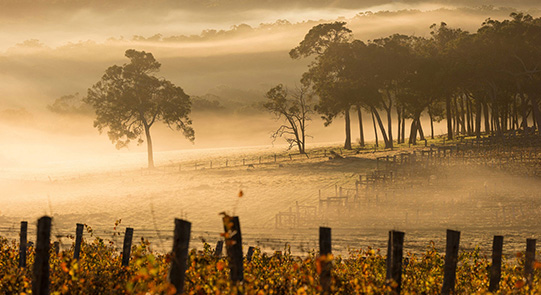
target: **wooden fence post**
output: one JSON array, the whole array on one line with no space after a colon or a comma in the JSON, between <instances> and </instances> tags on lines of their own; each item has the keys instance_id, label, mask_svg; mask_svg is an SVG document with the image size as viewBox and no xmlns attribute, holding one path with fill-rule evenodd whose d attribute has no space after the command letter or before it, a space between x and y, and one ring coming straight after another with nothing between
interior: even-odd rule
<instances>
[{"instance_id":1,"label":"wooden fence post","mask_svg":"<svg viewBox=\"0 0 541 295\"><path fill-rule=\"evenodd\" d=\"M26 268L26 264L27 244L27 230L28 222L24 221L21 222L20 231L19 260L19 267L22 268Z\"/></svg>"},{"instance_id":2,"label":"wooden fence post","mask_svg":"<svg viewBox=\"0 0 541 295\"><path fill-rule=\"evenodd\" d=\"M524 273L528 284L531 285L531 284L533 280L533 265L535 261L536 241L536 239L527 239L527 244L525 258Z\"/></svg>"},{"instance_id":3,"label":"wooden fence post","mask_svg":"<svg viewBox=\"0 0 541 295\"><path fill-rule=\"evenodd\" d=\"M252 259L252 258L255 248L251 246L248 249L248 250L246 258L249 263Z\"/></svg>"},{"instance_id":4,"label":"wooden fence post","mask_svg":"<svg viewBox=\"0 0 541 295\"><path fill-rule=\"evenodd\" d=\"M74 250L73 258L78 260L80 256L80 253L82 240L84 225L79 223L77 224L76 225L76 236Z\"/></svg>"},{"instance_id":5,"label":"wooden fence post","mask_svg":"<svg viewBox=\"0 0 541 295\"><path fill-rule=\"evenodd\" d=\"M489 292L496 292L499 288L499 284L501 277L502 252L503 248L503 236L494 236L493 240L492 263L490 271Z\"/></svg>"},{"instance_id":6,"label":"wooden fence post","mask_svg":"<svg viewBox=\"0 0 541 295\"><path fill-rule=\"evenodd\" d=\"M242 242L242 238L240 224L238 216L224 216L223 219L224 229L227 234L225 244L226 242L226 248L228 259L229 259L230 275L231 280L236 283L237 282L243 281L243 263Z\"/></svg>"},{"instance_id":7,"label":"wooden fence post","mask_svg":"<svg viewBox=\"0 0 541 295\"><path fill-rule=\"evenodd\" d=\"M55 254L58 255L59 255L60 249L60 243L57 241L56 240L53 244L53 249Z\"/></svg>"},{"instance_id":8,"label":"wooden fence post","mask_svg":"<svg viewBox=\"0 0 541 295\"><path fill-rule=\"evenodd\" d=\"M38 220L37 238L35 252L35 260L33 266L32 293L36 295L49 294L49 261L51 217L45 216Z\"/></svg>"},{"instance_id":9,"label":"wooden fence post","mask_svg":"<svg viewBox=\"0 0 541 295\"><path fill-rule=\"evenodd\" d=\"M405 232L394 231L389 231L389 235L387 255L387 261L386 259L387 267L386 278L392 289L392 294L400 294L401 290L402 261L403 259L403 247Z\"/></svg>"},{"instance_id":10,"label":"wooden fence post","mask_svg":"<svg viewBox=\"0 0 541 295\"><path fill-rule=\"evenodd\" d=\"M133 234L133 228L126 228L124 239L122 255L122 266L128 266L129 264L130 257L131 253L131 249Z\"/></svg>"},{"instance_id":11,"label":"wooden fence post","mask_svg":"<svg viewBox=\"0 0 541 295\"><path fill-rule=\"evenodd\" d=\"M188 254L191 229L191 223L187 221L179 219L175 219L175 225L173 245L171 265L168 276L168 281L176 287L176 294L184 294L184 289L185 273L187 269Z\"/></svg>"},{"instance_id":12,"label":"wooden fence post","mask_svg":"<svg viewBox=\"0 0 541 295\"><path fill-rule=\"evenodd\" d=\"M325 227L319 227L319 242L320 254L319 261L321 268L320 279L320 283L323 289L323 293L329 294L331 290L331 268L332 264L327 257L332 253L331 234L331 228Z\"/></svg>"},{"instance_id":13,"label":"wooden fence post","mask_svg":"<svg viewBox=\"0 0 541 295\"><path fill-rule=\"evenodd\" d=\"M443 295L450 294L454 294L455 283L456 279L456 270L458 259L458 253L460 237L460 231L447 230L446 245L446 251L444 271L444 277L441 294Z\"/></svg>"},{"instance_id":14,"label":"wooden fence post","mask_svg":"<svg viewBox=\"0 0 541 295\"><path fill-rule=\"evenodd\" d=\"M219 240L216 245L215 252L214 251L214 256L219 257L221 257L223 249L223 242L224 244L223 240Z\"/></svg>"}]
</instances>

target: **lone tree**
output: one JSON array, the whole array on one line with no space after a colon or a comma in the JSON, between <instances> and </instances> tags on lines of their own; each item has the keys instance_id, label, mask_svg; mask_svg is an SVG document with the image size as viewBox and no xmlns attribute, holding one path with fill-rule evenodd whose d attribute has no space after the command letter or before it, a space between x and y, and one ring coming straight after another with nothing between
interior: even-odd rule
<instances>
[{"instance_id":1,"label":"lone tree","mask_svg":"<svg viewBox=\"0 0 541 295\"><path fill-rule=\"evenodd\" d=\"M154 168L151 134L150 129L156 121L163 121L169 128L181 131L187 139L194 142L194 129L190 126L192 122L189 117L191 110L191 104L190 97L179 87L164 79L160 79L152 74L159 71L161 64L155 60L151 53L130 49L126 51L125 56L130 59L130 63L120 66L114 65L108 68L100 80L88 90L88 96L83 100L94 108L97 117L94 122L94 126L101 132L108 126L107 133L111 141L116 144L117 149L127 146L131 140L138 139L138 145L143 142L142 135L144 130L147 144L148 160L148 168Z\"/></svg>"},{"instance_id":2,"label":"lone tree","mask_svg":"<svg viewBox=\"0 0 541 295\"><path fill-rule=\"evenodd\" d=\"M300 154L305 154L306 124L310 119L308 115L313 112L309 102L312 96L307 87L297 89L295 92L289 95L288 90L281 83L268 91L266 95L268 101L263 105L267 110L275 115L278 120L284 118L287 123L283 124L273 133L272 138L284 137L289 144L289 149L296 145Z\"/></svg>"}]
</instances>

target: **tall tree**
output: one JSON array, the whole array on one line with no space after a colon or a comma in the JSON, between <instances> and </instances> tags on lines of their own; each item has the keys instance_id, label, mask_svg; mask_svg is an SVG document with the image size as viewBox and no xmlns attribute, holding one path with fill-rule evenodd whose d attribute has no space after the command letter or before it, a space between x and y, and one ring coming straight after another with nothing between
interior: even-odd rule
<instances>
[{"instance_id":1,"label":"tall tree","mask_svg":"<svg viewBox=\"0 0 541 295\"><path fill-rule=\"evenodd\" d=\"M186 138L193 142L195 138L189 115L191 111L191 102L189 96L179 87L164 79L152 75L159 71L161 64L157 62L151 53L129 49L124 54L131 61L121 66L115 65L108 68L100 80L88 90L88 96L83 100L94 108L96 115L94 125L101 133L106 127L108 136L118 149L125 147L133 140L138 139L139 144L145 141L141 138L144 133L147 144L148 160L148 168L154 168L154 164L150 129L156 122L161 121L171 128L182 132Z\"/></svg>"},{"instance_id":2,"label":"tall tree","mask_svg":"<svg viewBox=\"0 0 541 295\"><path fill-rule=\"evenodd\" d=\"M313 27L299 44L289 52L291 58L296 59L316 55L316 62L311 65L308 72L303 75L303 82L306 86L312 84L316 93L320 97L320 101L315 109L322 114L326 125L332 123L334 117L340 114L344 114L346 139L345 138L344 149L351 149L350 109L352 104L347 96L348 91L338 86L348 82L342 80L336 74L340 71L339 64L333 58L341 59L339 52L347 48L339 45L349 44L352 39L351 30L346 27L345 22L324 23Z\"/></svg>"}]
</instances>

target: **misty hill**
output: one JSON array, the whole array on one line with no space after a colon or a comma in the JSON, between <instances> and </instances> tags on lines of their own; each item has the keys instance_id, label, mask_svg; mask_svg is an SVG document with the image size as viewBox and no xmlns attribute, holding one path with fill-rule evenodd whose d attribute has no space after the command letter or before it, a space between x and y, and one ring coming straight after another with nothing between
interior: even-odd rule
<instances>
[{"instance_id":1,"label":"misty hill","mask_svg":"<svg viewBox=\"0 0 541 295\"><path fill-rule=\"evenodd\" d=\"M217 95L222 105L256 103L268 89L280 83L292 86L297 82L311 60L292 60L287 52L297 45L312 26L318 23L340 20L347 21L356 38L366 40L398 33L428 36L431 24L444 21L450 26L474 31L486 18L504 19L515 9L509 8L481 7L483 8L439 9L426 11L410 10L357 13L354 17L312 21L302 21L294 23L284 20L256 25L236 25L227 30L207 29L198 35L168 34L157 32L147 35L151 37L121 38L102 35L98 38L81 41L62 41L59 45L30 37L28 41L14 43L0 55L0 95L4 107L46 110L46 106L51 104L59 97L77 92L83 93L100 78L106 68L114 64L122 65L125 61L124 52L129 48L151 52L162 64L161 75L181 87L191 96ZM530 11L533 16L537 11Z\"/></svg>"}]
</instances>

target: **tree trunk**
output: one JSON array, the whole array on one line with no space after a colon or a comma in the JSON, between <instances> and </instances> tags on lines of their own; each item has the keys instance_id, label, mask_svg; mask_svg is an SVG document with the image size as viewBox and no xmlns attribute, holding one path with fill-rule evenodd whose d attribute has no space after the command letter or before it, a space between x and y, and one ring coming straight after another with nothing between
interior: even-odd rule
<instances>
[{"instance_id":1,"label":"tree trunk","mask_svg":"<svg viewBox=\"0 0 541 295\"><path fill-rule=\"evenodd\" d=\"M470 116L471 128L471 133L470 135L474 133L474 129L473 125L475 121L474 117L473 106L473 98L468 99L468 100L470 104Z\"/></svg>"},{"instance_id":2,"label":"tree trunk","mask_svg":"<svg viewBox=\"0 0 541 295\"><path fill-rule=\"evenodd\" d=\"M304 154L304 150L302 144L302 143L300 140L298 141L297 142L298 149L300 154Z\"/></svg>"},{"instance_id":3,"label":"tree trunk","mask_svg":"<svg viewBox=\"0 0 541 295\"><path fill-rule=\"evenodd\" d=\"M465 112L466 114L464 103L464 98L462 95L460 98L460 114L461 128L461 132L464 136L466 134L465 117Z\"/></svg>"},{"instance_id":4,"label":"tree trunk","mask_svg":"<svg viewBox=\"0 0 541 295\"><path fill-rule=\"evenodd\" d=\"M417 129L417 124L416 119L413 119L411 123L410 134L409 140L409 144L414 145L416 145Z\"/></svg>"},{"instance_id":5,"label":"tree trunk","mask_svg":"<svg viewBox=\"0 0 541 295\"><path fill-rule=\"evenodd\" d=\"M471 109L470 99L466 96L466 117L467 135L471 135L472 133L472 123L470 119Z\"/></svg>"},{"instance_id":6,"label":"tree trunk","mask_svg":"<svg viewBox=\"0 0 541 295\"><path fill-rule=\"evenodd\" d=\"M397 115L398 128L397 129L397 144L400 144L401 142L401 116L400 109L397 105L396 109Z\"/></svg>"},{"instance_id":7,"label":"tree trunk","mask_svg":"<svg viewBox=\"0 0 541 295\"><path fill-rule=\"evenodd\" d=\"M146 123L144 124L146 139L147 144L148 162L148 167L149 169L153 169L154 167L153 154L152 141L150 133L150 125L149 127Z\"/></svg>"},{"instance_id":8,"label":"tree trunk","mask_svg":"<svg viewBox=\"0 0 541 295\"><path fill-rule=\"evenodd\" d=\"M421 122L420 124L420 119L419 117L416 119L417 123L417 127L419 132L420 138L420 139L424 141L425 139L424 133L422 127Z\"/></svg>"},{"instance_id":9,"label":"tree trunk","mask_svg":"<svg viewBox=\"0 0 541 295\"><path fill-rule=\"evenodd\" d=\"M527 105L527 101L524 95L525 94L521 92L520 94L521 98L522 117L522 127L525 131L528 126L528 118L527 120L528 114Z\"/></svg>"},{"instance_id":10,"label":"tree trunk","mask_svg":"<svg viewBox=\"0 0 541 295\"><path fill-rule=\"evenodd\" d=\"M448 139L451 140L453 139L453 128L452 123L451 104L451 99L448 95L446 98L446 115L447 123Z\"/></svg>"},{"instance_id":11,"label":"tree trunk","mask_svg":"<svg viewBox=\"0 0 541 295\"><path fill-rule=\"evenodd\" d=\"M300 120L299 125L301 133L301 139L300 152L301 154L305 154L305 118L305 114L303 111L302 115L302 119Z\"/></svg>"},{"instance_id":12,"label":"tree trunk","mask_svg":"<svg viewBox=\"0 0 541 295\"><path fill-rule=\"evenodd\" d=\"M375 121L374 114L372 111L371 114L373 123L375 138L375 143L376 147L379 147L378 138L376 123Z\"/></svg>"},{"instance_id":13,"label":"tree trunk","mask_svg":"<svg viewBox=\"0 0 541 295\"><path fill-rule=\"evenodd\" d=\"M506 132L508 129L509 108L509 106L507 103L504 109L504 110L501 115L501 128L503 132Z\"/></svg>"},{"instance_id":14,"label":"tree trunk","mask_svg":"<svg viewBox=\"0 0 541 295\"><path fill-rule=\"evenodd\" d=\"M384 140L385 146L385 148L392 148L392 146L389 142L385 128L379 115L379 114L376 109L373 108L373 112L376 118L377 123L380 128L381 133Z\"/></svg>"},{"instance_id":15,"label":"tree trunk","mask_svg":"<svg viewBox=\"0 0 541 295\"><path fill-rule=\"evenodd\" d=\"M491 123L490 121L491 125L490 127L491 129L491 135L494 132L495 128L494 129L495 123L494 125L495 120L495 116L494 109L492 109L491 114Z\"/></svg>"},{"instance_id":16,"label":"tree trunk","mask_svg":"<svg viewBox=\"0 0 541 295\"><path fill-rule=\"evenodd\" d=\"M494 111L493 113L494 123L496 130L496 135L500 136L502 133L499 114L499 109L495 103L494 105Z\"/></svg>"},{"instance_id":17,"label":"tree trunk","mask_svg":"<svg viewBox=\"0 0 541 295\"><path fill-rule=\"evenodd\" d=\"M482 109L482 105L479 99L477 99L476 102L476 109L475 126L476 138L480 138L481 134L481 121Z\"/></svg>"},{"instance_id":18,"label":"tree trunk","mask_svg":"<svg viewBox=\"0 0 541 295\"><path fill-rule=\"evenodd\" d=\"M365 146L364 133L363 127L362 114L361 107L357 105L357 112L359 121L360 139L360 146L363 147Z\"/></svg>"},{"instance_id":19,"label":"tree trunk","mask_svg":"<svg viewBox=\"0 0 541 295\"><path fill-rule=\"evenodd\" d=\"M345 115L345 129L346 137L344 147L344 149L350 150L352 149L351 142L351 135L350 118L350 114L349 107L344 111Z\"/></svg>"},{"instance_id":20,"label":"tree trunk","mask_svg":"<svg viewBox=\"0 0 541 295\"><path fill-rule=\"evenodd\" d=\"M519 128L518 125L518 107L517 103L518 99L518 96L515 96L515 100L513 102L513 115L512 128L513 130L517 130Z\"/></svg>"},{"instance_id":21,"label":"tree trunk","mask_svg":"<svg viewBox=\"0 0 541 295\"><path fill-rule=\"evenodd\" d=\"M431 113L430 111L428 112L430 121L431 133L431 139L434 139L434 133L433 118Z\"/></svg>"},{"instance_id":22,"label":"tree trunk","mask_svg":"<svg viewBox=\"0 0 541 295\"><path fill-rule=\"evenodd\" d=\"M541 112L539 109L537 98L535 95L529 95L531 96L530 98L532 107L533 115L534 122L537 128L541 128Z\"/></svg>"},{"instance_id":23,"label":"tree trunk","mask_svg":"<svg viewBox=\"0 0 541 295\"><path fill-rule=\"evenodd\" d=\"M386 109L387 114L388 128L388 143L386 143L386 147L389 148L393 149L393 145L392 126L392 110L391 103L389 103L389 105L388 109Z\"/></svg>"},{"instance_id":24,"label":"tree trunk","mask_svg":"<svg viewBox=\"0 0 541 295\"><path fill-rule=\"evenodd\" d=\"M488 104L485 98L485 100L483 103L483 107L485 123L485 133L490 134L492 130L490 127L490 121Z\"/></svg>"},{"instance_id":25,"label":"tree trunk","mask_svg":"<svg viewBox=\"0 0 541 295\"><path fill-rule=\"evenodd\" d=\"M457 97L455 96L453 97L454 111L454 130L456 135L460 135L460 113L457 101Z\"/></svg>"},{"instance_id":26,"label":"tree trunk","mask_svg":"<svg viewBox=\"0 0 541 295\"><path fill-rule=\"evenodd\" d=\"M406 137L405 139L406 133L406 116L404 114L404 108L402 108L402 143L406 142Z\"/></svg>"}]
</instances>

